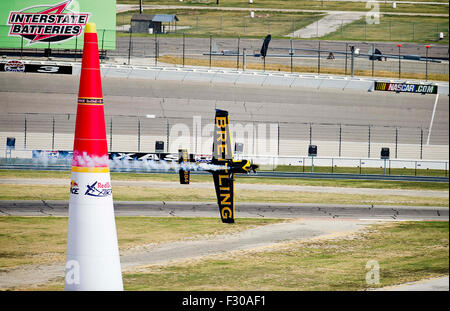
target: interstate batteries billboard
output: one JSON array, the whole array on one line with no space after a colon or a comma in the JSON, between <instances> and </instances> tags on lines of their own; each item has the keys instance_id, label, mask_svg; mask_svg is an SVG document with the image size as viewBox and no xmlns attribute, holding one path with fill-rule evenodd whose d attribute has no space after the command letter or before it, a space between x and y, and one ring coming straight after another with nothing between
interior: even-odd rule
<instances>
[{"instance_id":1,"label":"interstate batteries billboard","mask_svg":"<svg viewBox=\"0 0 450 311\"><path fill-rule=\"evenodd\" d=\"M41 49L45 48L60 49L82 49L84 28L87 22L96 22L99 45L99 49L115 49L116 17L116 0L110 0L6 0L2 0L0 4L0 48L36 48Z\"/></svg>"}]
</instances>

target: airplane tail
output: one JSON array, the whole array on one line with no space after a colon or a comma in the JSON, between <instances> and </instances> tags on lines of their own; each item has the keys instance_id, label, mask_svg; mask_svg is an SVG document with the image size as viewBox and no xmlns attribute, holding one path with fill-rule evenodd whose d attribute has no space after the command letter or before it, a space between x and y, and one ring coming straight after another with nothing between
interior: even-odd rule
<instances>
[{"instance_id":1,"label":"airplane tail","mask_svg":"<svg viewBox=\"0 0 450 311\"><path fill-rule=\"evenodd\" d=\"M181 166L179 170L180 184L189 184L190 182L190 171L188 170L183 169ZM187 149L179 149L179 164L191 162L189 160L189 155Z\"/></svg>"}]
</instances>

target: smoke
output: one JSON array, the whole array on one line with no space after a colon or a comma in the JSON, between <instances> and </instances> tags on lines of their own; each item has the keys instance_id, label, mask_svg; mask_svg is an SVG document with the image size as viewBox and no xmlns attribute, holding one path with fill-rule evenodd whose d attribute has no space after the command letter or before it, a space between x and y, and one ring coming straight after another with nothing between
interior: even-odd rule
<instances>
[{"instance_id":1,"label":"smoke","mask_svg":"<svg viewBox=\"0 0 450 311\"><path fill-rule=\"evenodd\" d=\"M100 156L90 156L85 152L84 151L81 155L79 152L75 151L73 153L73 159L72 164L73 166L86 167L98 167L107 166L109 163L108 155Z\"/></svg>"},{"instance_id":2,"label":"smoke","mask_svg":"<svg viewBox=\"0 0 450 311\"><path fill-rule=\"evenodd\" d=\"M33 164L42 168L51 168L58 167L63 168L71 165L81 167L103 167L108 166L111 170L125 172L150 172L154 171L159 172L177 172L181 169L185 171L213 171L224 170L229 168L223 165L217 165L209 163L199 162L187 162L179 163L175 161L156 160L144 159L139 160L135 159L114 157L111 161L107 155L101 157L95 156L89 156L86 152L80 153L74 152L74 154L61 155L61 153L57 154L49 152L41 152L33 156Z\"/></svg>"},{"instance_id":3,"label":"smoke","mask_svg":"<svg viewBox=\"0 0 450 311\"><path fill-rule=\"evenodd\" d=\"M181 169L188 171L212 171L223 170L228 167L221 165L216 165L208 163L179 163L171 161L159 160L158 161L152 160L132 160L115 158L109 161L109 166L112 170L129 171L159 171L168 172L172 171L177 172Z\"/></svg>"}]
</instances>

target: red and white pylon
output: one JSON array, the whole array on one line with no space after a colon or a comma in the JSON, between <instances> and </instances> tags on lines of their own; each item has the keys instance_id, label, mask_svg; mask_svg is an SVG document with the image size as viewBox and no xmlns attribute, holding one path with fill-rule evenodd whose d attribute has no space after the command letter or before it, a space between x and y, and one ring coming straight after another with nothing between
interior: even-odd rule
<instances>
[{"instance_id":1,"label":"red and white pylon","mask_svg":"<svg viewBox=\"0 0 450 311\"><path fill-rule=\"evenodd\" d=\"M79 89L72 164L67 245L65 276L65 290L123 290L123 284L114 213L108 156L101 81L96 25L88 22L85 27L83 54Z\"/></svg>"}]
</instances>

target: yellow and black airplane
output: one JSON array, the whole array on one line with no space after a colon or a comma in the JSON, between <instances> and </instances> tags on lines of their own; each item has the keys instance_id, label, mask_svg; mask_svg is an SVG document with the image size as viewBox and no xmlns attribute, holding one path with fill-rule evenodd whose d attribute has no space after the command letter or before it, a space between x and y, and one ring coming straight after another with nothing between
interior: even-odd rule
<instances>
[{"instance_id":1,"label":"yellow and black airplane","mask_svg":"<svg viewBox=\"0 0 450 311\"><path fill-rule=\"evenodd\" d=\"M257 165L252 164L247 160L233 160L233 153L231 141L231 136L229 126L229 119L227 111L216 109L213 146L212 158L210 163L217 169L206 170L212 173L222 222L227 223L234 223L235 214L234 177L235 174L247 174L252 171L256 173ZM195 162L194 158L188 154L187 150L183 149L179 151L179 163L188 162ZM189 170L179 169L180 184L189 184L190 174Z\"/></svg>"}]
</instances>

